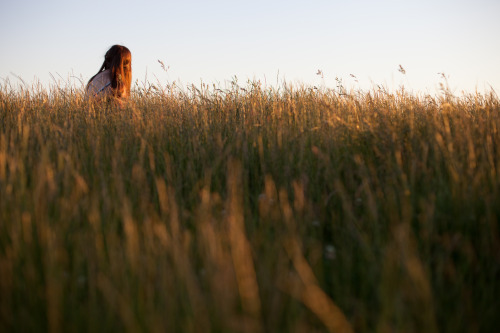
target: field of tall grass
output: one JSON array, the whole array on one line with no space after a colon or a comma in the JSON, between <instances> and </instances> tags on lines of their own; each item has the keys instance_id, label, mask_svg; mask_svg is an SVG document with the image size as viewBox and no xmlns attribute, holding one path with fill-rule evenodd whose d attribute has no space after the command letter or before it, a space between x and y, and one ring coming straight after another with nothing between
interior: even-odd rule
<instances>
[{"instance_id":1,"label":"field of tall grass","mask_svg":"<svg viewBox=\"0 0 500 333\"><path fill-rule=\"evenodd\" d=\"M236 80L225 89L203 84L182 89L174 85L136 85L130 104L123 109L84 101L82 89L52 87L48 89L0 85L0 332L487 332L498 330L500 307L500 98L494 93L455 96L447 90L434 96L379 89L363 92L282 84L279 88L263 87L258 81L239 85Z\"/></svg>"}]
</instances>

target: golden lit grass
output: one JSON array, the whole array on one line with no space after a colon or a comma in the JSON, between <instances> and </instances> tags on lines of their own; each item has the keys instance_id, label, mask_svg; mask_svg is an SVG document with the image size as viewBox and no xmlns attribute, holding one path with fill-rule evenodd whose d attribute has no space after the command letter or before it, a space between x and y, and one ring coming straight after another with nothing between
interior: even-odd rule
<instances>
[{"instance_id":1,"label":"golden lit grass","mask_svg":"<svg viewBox=\"0 0 500 333\"><path fill-rule=\"evenodd\" d=\"M339 94L332 90L285 86L276 91L253 82L242 88L235 83L228 91L202 86L183 91L172 86L135 89L132 103L123 110L85 102L80 91L72 89L12 89L5 84L0 89L0 332L12 331L251 332L378 331L382 332L493 331L496 327L500 294L500 242L498 226L500 215L500 102L496 94L454 97L447 93L441 97L417 96L401 91L392 94L382 91Z\"/></svg>"}]
</instances>

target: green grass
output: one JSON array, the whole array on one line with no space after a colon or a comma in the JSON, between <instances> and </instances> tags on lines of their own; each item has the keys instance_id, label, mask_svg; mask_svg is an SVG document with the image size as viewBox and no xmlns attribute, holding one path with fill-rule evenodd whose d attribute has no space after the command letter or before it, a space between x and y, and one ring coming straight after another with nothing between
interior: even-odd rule
<instances>
[{"instance_id":1,"label":"green grass","mask_svg":"<svg viewBox=\"0 0 500 333\"><path fill-rule=\"evenodd\" d=\"M264 88L257 82L249 82L247 86L221 90L203 85L183 91L175 86L136 88L130 105L121 110L84 101L81 90L66 88L48 90L0 87L0 332L329 332L495 332L500 311L500 101L495 93L454 96L447 92L435 97L377 90L342 94L338 91L285 85L278 89Z\"/></svg>"}]
</instances>

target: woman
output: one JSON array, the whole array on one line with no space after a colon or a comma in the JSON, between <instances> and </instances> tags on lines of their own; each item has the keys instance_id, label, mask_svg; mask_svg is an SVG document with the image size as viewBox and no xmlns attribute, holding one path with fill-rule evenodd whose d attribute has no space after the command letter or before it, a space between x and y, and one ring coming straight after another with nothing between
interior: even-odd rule
<instances>
[{"instance_id":1,"label":"woman","mask_svg":"<svg viewBox=\"0 0 500 333\"><path fill-rule=\"evenodd\" d=\"M114 45L106 52L104 61L99 71L89 81L86 88L86 96L90 98L94 98L99 100L103 98L110 97L114 100L121 106L130 95L130 91L132 78L131 61L131 52L124 46L118 45Z\"/></svg>"}]
</instances>

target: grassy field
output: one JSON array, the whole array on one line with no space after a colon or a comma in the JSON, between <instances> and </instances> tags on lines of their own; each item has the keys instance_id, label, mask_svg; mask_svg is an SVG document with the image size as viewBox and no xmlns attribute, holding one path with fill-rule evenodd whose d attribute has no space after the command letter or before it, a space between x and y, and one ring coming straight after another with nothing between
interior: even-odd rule
<instances>
[{"instance_id":1,"label":"grassy field","mask_svg":"<svg viewBox=\"0 0 500 333\"><path fill-rule=\"evenodd\" d=\"M235 81L227 90L205 85L183 89L172 86L136 87L131 103L124 110L86 102L78 88L26 89L0 85L0 332L478 332L492 332L498 329L500 306L500 101L496 93L454 96L446 90L435 97L376 89L360 92L285 85L279 88L264 88L256 81L240 86Z\"/></svg>"}]
</instances>

